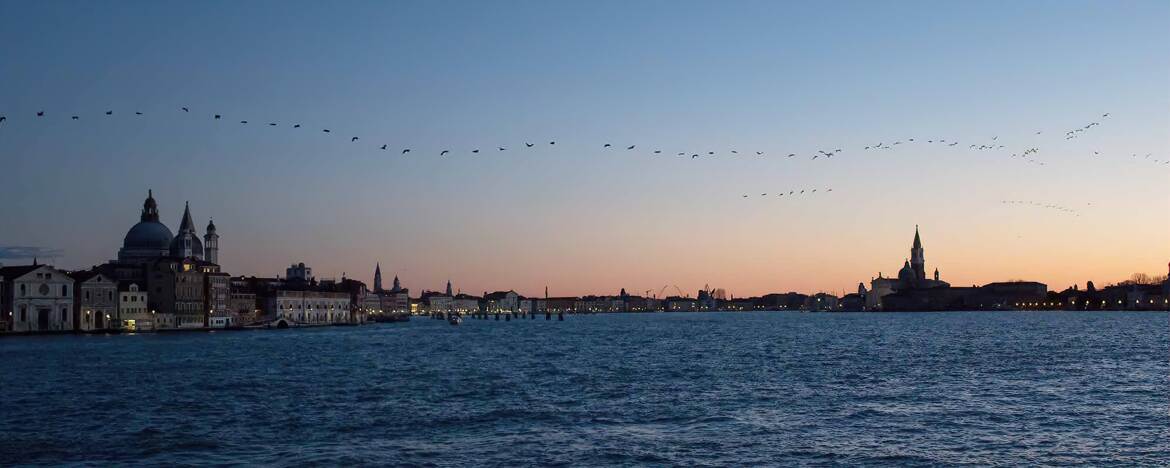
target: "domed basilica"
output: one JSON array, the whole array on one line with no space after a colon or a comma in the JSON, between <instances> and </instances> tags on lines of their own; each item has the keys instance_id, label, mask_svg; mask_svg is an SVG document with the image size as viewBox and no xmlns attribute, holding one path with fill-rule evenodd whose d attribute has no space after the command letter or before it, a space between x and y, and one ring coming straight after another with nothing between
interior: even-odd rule
<instances>
[{"instance_id":1,"label":"domed basilica","mask_svg":"<svg viewBox=\"0 0 1170 468\"><path fill-rule=\"evenodd\" d=\"M161 222L157 203L153 196L152 191L148 191L148 196L144 202L139 222L130 228L124 238L123 245L118 254L118 262L124 264L144 264L163 257L182 258L191 258L218 264L218 237L214 223L209 222L202 242L197 234L188 204L185 208L177 235L173 234L169 228Z\"/></svg>"}]
</instances>

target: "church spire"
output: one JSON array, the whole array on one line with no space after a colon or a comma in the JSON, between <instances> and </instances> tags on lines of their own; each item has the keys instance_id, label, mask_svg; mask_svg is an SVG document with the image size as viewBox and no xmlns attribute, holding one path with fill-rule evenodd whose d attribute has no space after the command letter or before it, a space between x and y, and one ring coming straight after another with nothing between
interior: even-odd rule
<instances>
[{"instance_id":1,"label":"church spire","mask_svg":"<svg viewBox=\"0 0 1170 468\"><path fill-rule=\"evenodd\" d=\"M376 263L376 267L374 275L374 292L383 292L382 282L382 278L380 268L380 262Z\"/></svg>"},{"instance_id":2,"label":"church spire","mask_svg":"<svg viewBox=\"0 0 1170 468\"><path fill-rule=\"evenodd\" d=\"M450 280L448 280L446 287L446 295L448 296L452 296L453 298L452 289L452 285Z\"/></svg>"},{"instance_id":3,"label":"church spire","mask_svg":"<svg viewBox=\"0 0 1170 468\"><path fill-rule=\"evenodd\" d=\"M190 213L189 206L189 202L185 202L185 208L183 216L181 223L179 227L179 233L188 232L195 233L195 229L193 221Z\"/></svg>"}]
</instances>

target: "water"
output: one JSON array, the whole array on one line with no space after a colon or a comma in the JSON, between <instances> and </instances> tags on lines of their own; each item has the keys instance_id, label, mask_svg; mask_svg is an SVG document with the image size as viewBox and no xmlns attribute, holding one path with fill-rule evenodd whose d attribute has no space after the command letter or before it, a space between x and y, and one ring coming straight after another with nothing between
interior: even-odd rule
<instances>
[{"instance_id":1,"label":"water","mask_svg":"<svg viewBox=\"0 0 1170 468\"><path fill-rule=\"evenodd\" d=\"M92 462L100 465L214 463L364 465L516 465L1011 464L1170 464L1169 316L1164 313L1034 313L808 314L780 313L615 315L571 316L564 321L467 321L460 327L422 318L403 324L323 329L121 336L19 337L0 340L0 465Z\"/></svg>"}]
</instances>

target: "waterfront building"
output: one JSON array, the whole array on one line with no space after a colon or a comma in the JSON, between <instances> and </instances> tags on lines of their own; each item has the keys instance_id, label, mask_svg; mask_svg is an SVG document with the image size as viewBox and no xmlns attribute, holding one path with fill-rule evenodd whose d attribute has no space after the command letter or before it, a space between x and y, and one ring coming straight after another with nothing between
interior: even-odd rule
<instances>
[{"instance_id":1,"label":"waterfront building","mask_svg":"<svg viewBox=\"0 0 1170 468\"><path fill-rule=\"evenodd\" d=\"M348 322L350 306L350 295L344 292L278 289L274 291L268 296L264 298L264 317L280 328L291 326L302 325L320 325L344 323Z\"/></svg>"},{"instance_id":2,"label":"waterfront building","mask_svg":"<svg viewBox=\"0 0 1170 468\"><path fill-rule=\"evenodd\" d=\"M219 265L217 228L213 222L208 223L206 233L201 240L196 230L189 203L185 207L177 233L173 234L160 220L158 204L150 190L148 195L143 204L139 222L131 227L124 238L117 260L99 268L121 284L133 283L148 294L150 302L147 307L152 313L151 325L156 328L197 328L211 325L226 326L233 322L230 316L230 276L221 272Z\"/></svg>"},{"instance_id":3,"label":"waterfront building","mask_svg":"<svg viewBox=\"0 0 1170 468\"><path fill-rule=\"evenodd\" d=\"M695 299L676 296L672 296L665 298L663 302L665 311L672 312L684 312L697 311L699 306L698 301Z\"/></svg>"},{"instance_id":4,"label":"waterfront building","mask_svg":"<svg viewBox=\"0 0 1170 468\"><path fill-rule=\"evenodd\" d=\"M208 274L219 273L218 265L190 257L184 258L162 257L146 265L148 290L151 303L150 307L158 313L173 317L175 328L198 328L207 326L211 311L208 306L209 300ZM223 299L222 307L226 311L227 283L223 281L223 275L214 275L218 278L213 284L215 291L211 293ZM160 321L157 325L162 329L164 322Z\"/></svg>"},{"instance_id":5,"label":"waterfront building","mask_svg":"<svg viewBox=\"0 0 1170 468\"><path fill-rule=\"evenodd\" d=\"M513 290L507 291L498 291L490 293L484 295L483 299L484 303L484 311L489 314L503 313L514 314L520 314L522 311L520 306L521 296Z\"/></svg>"},{"instance_id":6,"label":"waterfront building","mask_svg":"<svg viewBox=\"0 0 1170 468\"><path fill-rule=\"evenodd\" d=\"M482 298L468 294L460 293L452 297L451 306L453 311L458 314L463 315L468 315L480 313L481 309Z\"/></svg>"},{"instance_id":7,"label":"waterfront building","mask_svg":"<svg viewBox=\"0 0 1170 468\"><path fill-rule=\"evenodd\" d=\"M113 278L95 270L75 272L70 274L75 283L74 303L73 307L74 329L83 331L112 328L120 328L120 320L118 315L117 290L117 283Z\"/></svg>"},{"instance_id":8,"label":"waterfront building","mask_svg":"<svg viewBox=\"0 0 1170 468\"><path fill-rule=\"evenodd\" d=\"M204 293L206 305L208 312L207 326L214 328L222 328L239 325L236 315L231 307L231 278L229 274L218 271L218 264L213 271L209 271L204 274ZM208 265L215 265L211 262L204 262Z\"/></svg>"},{"instance_id":9,"label":"waterfront building","mask_svg":"<svg viewBox=\"0 0 1170 468\"><path fill-rule=\"evenodd\" d=\"M3 294L0 298L0 309L6 316L7 330L17 332L34 332L74 330L74 279L65 272L47 265L40 265L34 260L33 265L4 267L0 269L0 283L3 283Z\"/></svg>"},{"instance_id":10,"label":"waterfront building","mask_svg":"<svg viewBox=\"0 0 1170 468\"><path fill-rule=\"evenodd\" d=\"M120 287L118 295L118 316L120 320L121 328L131 331L144 331L157 329L156 320L156 312L149 309L148 304L147 292L140 289L136 283L128 283Z\"/></svg>"},{"instance_id":11,"label":"waterfront building","mask_svg":"<svg viewBox=\"0 0 1170 468\"><path fill-rule=\"evenodd\" d=\"M923 247L920 236L918 226L916 226L914 237L910 251L911 255L904 263L896 278L886 278L879 271L878 278L871 278L871 285L870 290L866 297L866 308L872 310L883 310L883 298L895 292L913 289L924 289L944 287L949 287L949 284L941 280L937 267L933 273L933 279L927 278Z\"/></svg>"}]
</instances>

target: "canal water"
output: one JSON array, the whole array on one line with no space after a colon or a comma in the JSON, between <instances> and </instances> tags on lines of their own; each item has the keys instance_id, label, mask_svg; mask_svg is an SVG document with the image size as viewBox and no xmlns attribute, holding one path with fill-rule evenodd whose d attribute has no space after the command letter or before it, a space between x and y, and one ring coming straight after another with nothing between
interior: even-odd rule
<instances>
[{"instance_id":1,"label":"canal water","mask_svg":"<svg viewBox=\"0 0 1170 468\"><path fill-rule=\"evenodd\" d=\"M466 320L460 327L429 319L371 326L297 330L100 336L9 337L0 339L0 464L99 464L472 465L481 466L557 465L992 464L1170 464L1170 326L1167 313L1076 313L1048 312L876 314L808 314L779 312L570 316L564 320Z\"/></svg>"}]
</instances>

